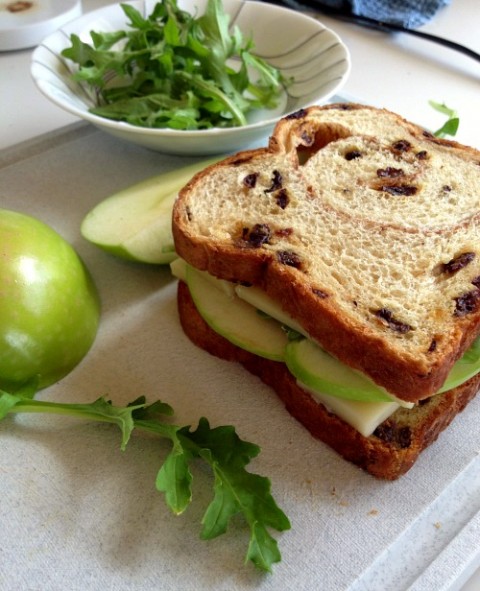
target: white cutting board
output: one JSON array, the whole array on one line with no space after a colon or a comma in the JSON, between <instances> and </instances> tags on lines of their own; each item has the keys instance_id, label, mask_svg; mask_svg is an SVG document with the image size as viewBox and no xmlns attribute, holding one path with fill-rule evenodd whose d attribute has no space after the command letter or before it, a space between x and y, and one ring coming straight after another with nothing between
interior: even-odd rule
<instances>
[{"instance_id":1,"label":"white cutting board","mask_svg":"<svg viewBox=\"0 0 480 591\"><path fill-rule=\"evenodd\" d=\"M6 591L175 590L274 591L292 589L308 591L450 591L479 564L480 536L480 399L474 401L404 477L394 483L376 480L345 461L308 434L285 410L272 391L238 366L217 359L194 347L182 333L176 313L175 284L167 269L126 263L107 255L82 239L78 230L82 218L96 203L114 192L156 174L193 161L163 155L128 145L82 123L0 153L0 206L23 211L43 219L73 243L92 272L103 300L103 316L96 343L86 359L66 378L40 395L45 398L70 402L91 401L103 395L122 405L144 393L150 400L160 398L174 406L176 424L195 424L202 415L213 425L234 424L240 436L261 446L262 452L249 469L271 478L273 495L292 521L292 530L276 536L284 559L268 576L243 563L249 536L239 519L225 536L209 542L199 540L200 518L210 498L211 476L199 465L195 472L193 504L182 517L172 516L154 485L155 475L169 448L166 442L136 435L124 453L119 450L120 436L113 427L43 416L24 416L0 422L0 589Z\"/></svg>"}]
</instances>

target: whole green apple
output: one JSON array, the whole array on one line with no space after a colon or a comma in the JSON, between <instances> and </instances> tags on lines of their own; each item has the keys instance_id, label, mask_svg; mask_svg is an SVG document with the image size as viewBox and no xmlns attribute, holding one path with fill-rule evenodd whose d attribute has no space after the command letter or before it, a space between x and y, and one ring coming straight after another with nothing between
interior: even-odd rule
<instances>
[{"instance_id":1,"label":"whole green apple","mask_svg":"<svg viewBox=\"0 0 480 591\"><path fill-rule=\"evenodd\" d=\"M100 313L99 297L89 272L71 245L49 226L31 216L0 208L0 388L13 391L24 383L38 378L38 387L43 388L57 381L71 371L88 352L96 336Z\"/></svg>"}]
</instances>

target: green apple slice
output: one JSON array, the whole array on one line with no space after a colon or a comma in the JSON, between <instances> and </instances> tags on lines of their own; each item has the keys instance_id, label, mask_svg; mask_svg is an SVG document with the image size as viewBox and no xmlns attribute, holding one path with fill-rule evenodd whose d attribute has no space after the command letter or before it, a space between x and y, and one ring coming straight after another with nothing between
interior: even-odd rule
<instances>
[{"instance_id":1,"label":"green apple slice","mask_svg":"<svg viewBox=\"0 0 480 591\"><path fill-rule=\"evenodd\" d=\"M376 384L366 376L348 367L324 351L311 340L304 339L299 341L293 341L288 344L285 354L285 362L293 375L301 382L312 389L327 394L351 400L378 402L384 402L393 401L407 407L412 406L398 399ZM468 380L480 371L480 336L474 342L464 355L453 367L443 386L437 393L444 392L456 387Z\"/></svg>"},{"instance_id":2,"label":"green apple slice","mask_svg":"<svg viewBox=\"0 0 480 591\"><path fill-rule=\"evenodd\" d=\"M290 342L286 347L285 362L290 371L300 382L313 389L323 393L351 400L356 400L372 402L398 402L388 392L376 384L366 376L350 368L327 353L312 341L307 339Z\"/></svg>"},{"instance_id":3,"label":"green apple slice","mask_svg":"<svg viewBox=\"0 0 480 591\"><path fill-rule=\"evenodd\" d=\"M119 192L102 201L87 214L81 225L81 232L84 238L108 252L121 258L140 262L158 264L167 264L176 258L171 227L172 207L179 190L199 171L218 160L215 159L199 162L183 168L158 175Z\"/></svg>"},{"instance_id":4,"label":"green apple slice","mask_svg":"<svg viewBox=\"0 0 480 591\"><path fill-rule=\"evenodd\" d=\"M284 354L288 339L287 335L280 325L276 320L260 315L254 307L237 297L232 290L231 296L221 285L217 285L207 273L199 271L187 265L186 273L187 283L193 300L200 314L213 330L237 346L262 357L277 361L284 361Z\"/></svg>"}]
</instances>

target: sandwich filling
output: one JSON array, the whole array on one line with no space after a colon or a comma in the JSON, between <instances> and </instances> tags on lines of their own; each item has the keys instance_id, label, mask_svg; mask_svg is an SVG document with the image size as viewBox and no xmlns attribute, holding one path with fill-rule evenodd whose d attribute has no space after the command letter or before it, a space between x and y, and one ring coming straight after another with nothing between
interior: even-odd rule
<instances>
[{"instance_id":1,"label":"sandwich filling","mask_svg":"<svg viewBox=\"0 0 480 591\"><path fill-rule=\"evenodd\" d=\"M190 266L182 259L177 259L171 264L172 274L186 283L199 313L211 328L235 345L262 357L285 363L300 387L330 411L338 416L367 438L371 433L400 407L413 408L414 404L400 400L378 385L365 375L345 365L325 351L310 337L294 318L284 312L278 304L257 287L248 287L222 280ZM439 393L449 390L468 380L480 371L480 339L479 337L461 359L456 363Z\"/></svg>"}]
</instances>

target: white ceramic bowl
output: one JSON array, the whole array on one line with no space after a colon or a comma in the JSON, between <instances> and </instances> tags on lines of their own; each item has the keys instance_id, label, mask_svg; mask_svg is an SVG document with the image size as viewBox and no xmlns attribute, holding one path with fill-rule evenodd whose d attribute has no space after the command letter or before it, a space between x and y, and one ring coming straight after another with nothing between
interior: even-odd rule
<instances>
[{"instance_id":1,"label":"white ceramic bowl","mask_svg":"<svg viewBox=\"0 0 480 591\"><path fill-rule=\"evenodd\" d=\"M34 2L21 4L20 1L16 7L14 2L0 2L0 51L16 50L34 47L40 43L44 37L54 32L61 26L75 18L80 16L82 12L80 0L37 0Z\"/></svg>"},{"instance_id":2,"label":"white ceramic bowl","mask_svg":"<svg viewBox=\"0 0 480 591\"><path fill-rule=\"evenodd\" d=\"M90 31L113 31L125 28L127 19L119 4L111 5L89 13L63 26L44 40L35 50L32 57L31 73L40 91L60 107L113 135L145 147L171 154L202 155L233 152L246 147L267 136L280 117L310 105L324 103L344 85L350 70L349 52L338 36L315 19L298 12L267 3L247 0L224 0L224 9L230 16L232 25L237 25L245 36L252 36L257 54L282 71L286 78L294 77L294 83L287 88L278 109L254 113L246 126L189 131L144 128L106 119L90 113L91 100L80 84L71 80L75 65L61 56L62 49L70 46L70 34L75 33L84 41L90 43ZM208 0L178 0L178 6L192 13L202 13ZM156 0L134 0L129 2L145 15L152 13Z\"/></svg>"}]
</instances>

